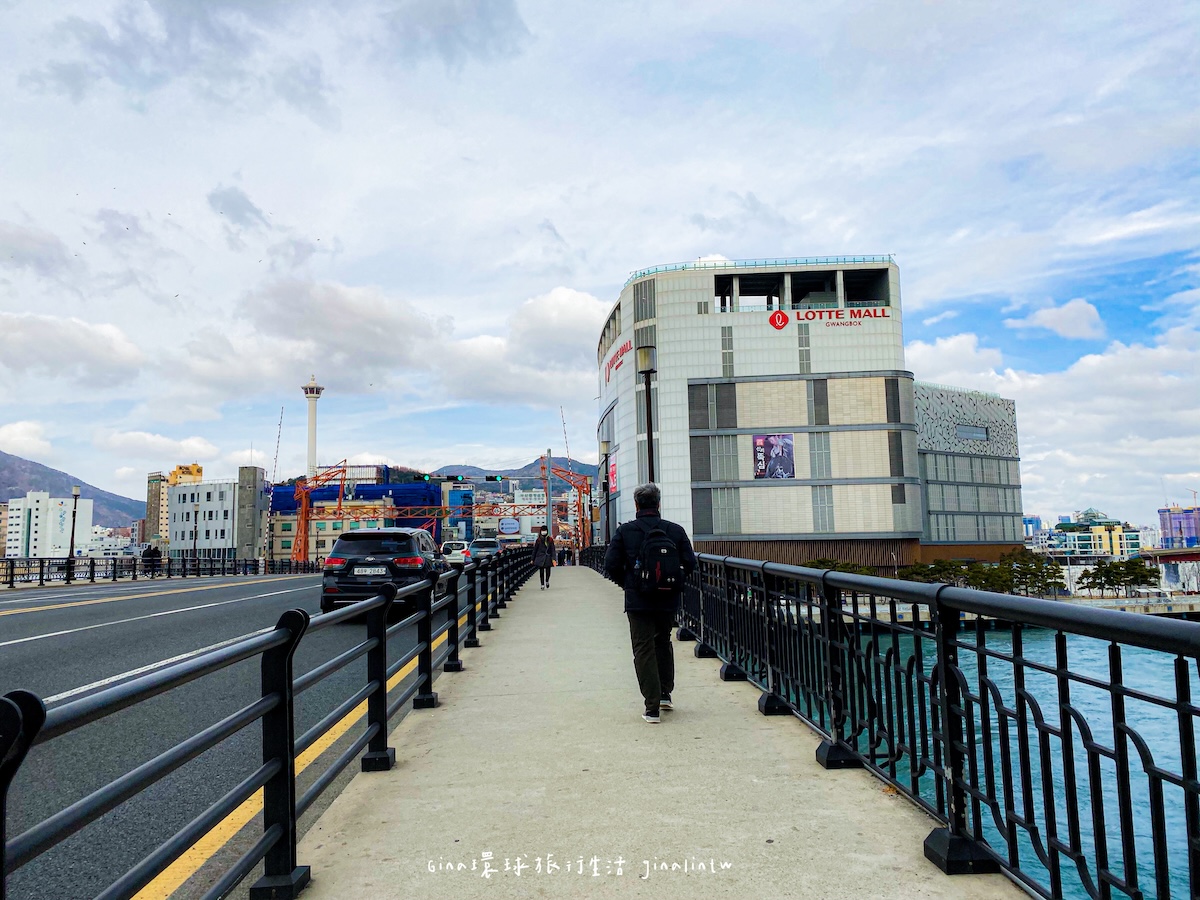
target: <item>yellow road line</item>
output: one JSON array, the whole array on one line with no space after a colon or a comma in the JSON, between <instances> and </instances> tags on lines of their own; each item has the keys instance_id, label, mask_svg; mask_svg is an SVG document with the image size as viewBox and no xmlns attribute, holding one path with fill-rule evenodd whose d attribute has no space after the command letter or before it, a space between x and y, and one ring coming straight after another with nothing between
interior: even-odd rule
<instances>
[{"instance_id":1,"label":"yellow road line","mask_svg":"<svg viewBox=\"0 0 1200 900\"><path fill-rule=\"evenodd\" d=\"M274 579L271 578L260 578L249 581L240 580L232 584L226 583L159 591L148 592L78 601L19 608L8 610L0 610L0 617L26 613L78 607L115 602L126 600L228 588L239 585L263 584ZM275 576L275 580L281 577L300 577L298 576Z\"/></svg>"},{"instance_id":2,"label":"yellow road line","mask_svg":"<svg viewBox=\"0 0 1200 900\"><path fill-rule=\"evenodd\" d=\"M208 832L157 877L134 896L134 900L166 900L187 881L245 826L262 812L264 792L260 789ZM363 701L329 729L318 741L296 758L295 765L297 777L364 717L367 710L367 701ZM392 690L416 668L417 661L413 660L399 670L387 683L388 692ZM445 643L447 635L443 635L434 641L433 651ZM459 624L465 626L470 614L460 617Z\"/></svg>"}]
</instances>

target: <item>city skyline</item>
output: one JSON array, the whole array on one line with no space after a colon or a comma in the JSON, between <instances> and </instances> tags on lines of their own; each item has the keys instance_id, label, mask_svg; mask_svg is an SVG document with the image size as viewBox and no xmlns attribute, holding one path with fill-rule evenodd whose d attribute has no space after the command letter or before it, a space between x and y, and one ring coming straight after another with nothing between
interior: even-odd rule
<instances>
[{"instance_id":1,"label":"city skyline","mask_svg":"<svg viewBox=\"0 0 1200 900\"><path fill-rule=\"evenodd\" d=\"M1094 506L1127 521L1151 524L1165 499L1187 504L1200 483L1200 191L1196 190L1194 7L1163 3L1150 18L1133 2L1106 2L1067 12L1029 3L997 9L830 4L818 22L793 4L612 7L474 0L441 15L432 3L358 0L339 10L307 4L225 2L200 8L114 3L6 4L0 34L0 114L9 125L0 147L8 188L0 214L0 450L52 466L124 496L140 497L147 472L194 460L221 474L251 462L272 472L280 407L284 408L279 477L305 469L304 383L312 373L328 389L320 404L319 460L388 461L427 471L456 462L509 469L554 448L588 463L596 457L596 337L630 270L689 259L893 253L902 275L907 367L920 379L991 391L1017 401L1025 511L1044 515Z\"/></svg>"}]
</instances>

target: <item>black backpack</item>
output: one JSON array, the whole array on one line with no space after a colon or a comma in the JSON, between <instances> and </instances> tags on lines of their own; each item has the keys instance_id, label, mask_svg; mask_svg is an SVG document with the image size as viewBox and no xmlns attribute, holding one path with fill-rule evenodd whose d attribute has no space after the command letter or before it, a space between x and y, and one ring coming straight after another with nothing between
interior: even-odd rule
<instances>
[{"instance_id":1,"label":"black backpack","mask_svg":"<svg viewBox=\"0 0 1200 900\"><path fill-rule=\"evenodd\" d=\"M647 592L675 592L682 589L684 580L683 569L678 548L661 526L656 526L649 529L640 528L644 536L635 561L634 574L638 589Z\"/></svg>"}]
</instances>

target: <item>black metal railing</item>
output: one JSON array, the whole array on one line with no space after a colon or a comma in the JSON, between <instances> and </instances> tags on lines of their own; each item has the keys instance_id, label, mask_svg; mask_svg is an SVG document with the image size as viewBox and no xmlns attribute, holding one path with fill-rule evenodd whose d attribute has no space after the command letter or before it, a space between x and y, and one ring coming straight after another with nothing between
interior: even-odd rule
<instances>
[{"instance_id":1,"label":"black metal railing","mask_svg":"<svg viewBox=\"0 0 1200 900\"><path fill-rule=\"evenodd\" d=\"M262 835L204 894L205 899L224 897L261 863L264 875L250 888L250 898L294 898L309 880L309 871L297 858L297 820L360 753L363 772L391 769L396 751L387 745L388 723L410 699L416 709L436 706L434 670L460 671L459 646L479 646L478 632L486 629L532 572L531 551L521 548L439 577L446 591L435 601L433 582L422 582L400 589L386 584L383 594L313 618L301 608L284 612L273 629L47 710L39 698L27 691L12 691L0 699L0 900L4 900L8 875L180 768L253 724L260 723L262 756L259 767L99 894L105 900L132 897L258 790L263 790ZM257 657L261 668L260 697L16 836L6 835L8 789L32 746L47 743L156 696ZM295 732L294 698L365 655L367 682L298 738ZM365 702L365 728L299 796L295 760ZM365 640L297 677L292 672L294 652L306 636L351 620L365 621ZM387 640L415 624L418 642L389 666ZM389 698L389 682L416 660L416 679L396 695ZM393 601L412 598L418 610L397 623L387 624ZM460 628L460 612L464 599L468 610L465 635Z\"/></svg>"},{"instance_id":2,"label":"black metal railing","mask_svg":"<svg viewBox=\"0 0 1200 900\"><path fill-rule=\"evenodd\" d=\"M321 563L286 560L181 558L166 557L153 559L140 557L17 558L0 559L0 585L13 588L23 584L38 584L87 582L93 583L126 579L237 576L272 574L313 574L321 571Z\"/></svg>"},{"instance_id":3,"label":"black metal railing","mask_svg":"<svg viewBox=\"0 0 1200 900\"><path fill-rule=\"evenodd\" d=\"M816 754L824 767L867 767L942 823L925 840L925 855L947 873L1002 871L1037 897L1200 897L1200 785L1197 775L1200 668L1200 623L962 589L702 554L683 595L678 637L696 641L695 654L722 659L721 678L750 680L761 689L760 712L797 715L824 739ZM582 562L601 571L604 547L585 550Z\"/></svg>"}]
</instances>

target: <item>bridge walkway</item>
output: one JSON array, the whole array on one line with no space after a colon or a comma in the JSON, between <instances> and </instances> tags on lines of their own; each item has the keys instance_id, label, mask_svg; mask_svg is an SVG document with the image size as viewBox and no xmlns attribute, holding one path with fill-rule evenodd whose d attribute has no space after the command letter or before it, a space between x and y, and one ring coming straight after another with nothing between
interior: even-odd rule
<instances>
[{"instance_id":1,"label":"bridge walkway","mask_svg":"<svg viewBox=\"0 0 1200 900\"><path fill-rule=\"evenodd\" d=\"M1001 875L947 877L922 857L922 843L934 823L891 789L862 771L825 771L815 763L816 736L792 717L763 717L756 711L757 689L744 683L721 683L714 660L693 658L690 643L676 644L676 707L657 726L643 722L620 591L587 568L556 568L549 591L540 591L535 578L522 589L479 650L464 653L465 671L437 679L440 706L406 716L391 737L398 761L392 772L358 774L307 833L299 849L300 862L313 868L306 900L363 897L463 900L517 897L792 898L1013 898L1026 896Z\"/></svg>"}]
</instances>

